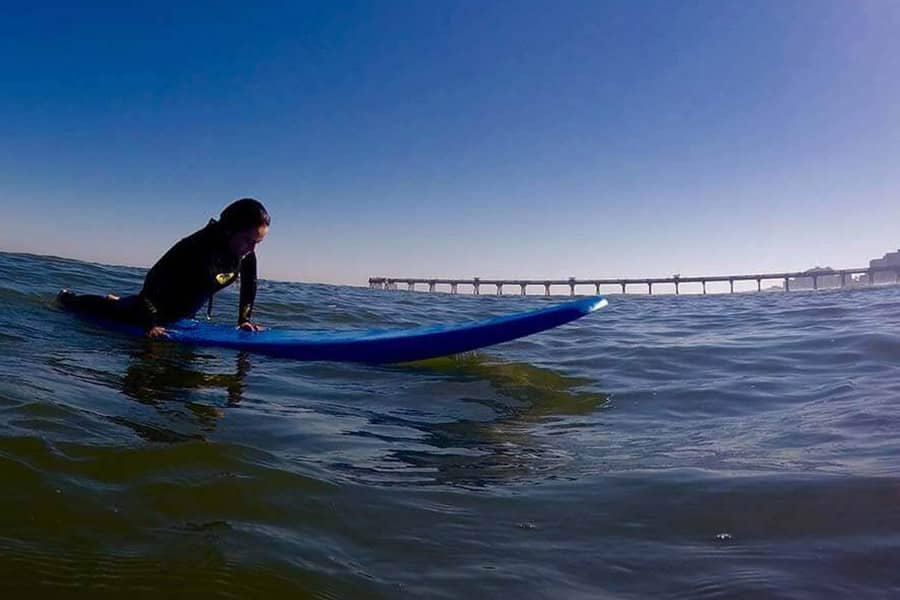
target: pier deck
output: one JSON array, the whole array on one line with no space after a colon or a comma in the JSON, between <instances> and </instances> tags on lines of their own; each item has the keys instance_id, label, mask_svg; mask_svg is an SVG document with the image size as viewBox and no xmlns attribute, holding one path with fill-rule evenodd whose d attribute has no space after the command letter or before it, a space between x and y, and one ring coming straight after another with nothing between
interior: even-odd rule
<instances>
[{"instance_id":1,"label":"pier deck","mask_svg":"<svg viewBox=\"0 0 900 600\"><path fill-rule=\"evenodd\" d=\"M566 286L573 297L578 286L593 286L598 295L602 286L619 286L623 294L628 293L629 286L646 286L647 293L653 295L653 285L674 285L674 294L679 294L681 285L701 283L702 294L706 294L708 283L728 282L730 293L734 293L734 282L756 281L758 291L762 291L763 281L782 282L784 291L791 291L792 281L795 288L809 289L809 281L812 289L818 289L824 277L832 284L823 287L847 287L849 282L856 286L880 283L897 283L900 278L900 265L829 270L812 270L801 272L760 273L750 274L651 278L549 279L517 279L447 278L373 277L369 279L369 287L376 289L396 290L403 284L411 291L420 285L427 286L428 292L447 291L456 295L461 287L471 287L473 295L479 295L483 286L495 287L497 295L502 295L505 287L518 287L522 295L526 294L528 287L543 286L545 295L550 295L553 287ZM441 285L445 290L438 290Z\"/></svg>"}]
</instances>

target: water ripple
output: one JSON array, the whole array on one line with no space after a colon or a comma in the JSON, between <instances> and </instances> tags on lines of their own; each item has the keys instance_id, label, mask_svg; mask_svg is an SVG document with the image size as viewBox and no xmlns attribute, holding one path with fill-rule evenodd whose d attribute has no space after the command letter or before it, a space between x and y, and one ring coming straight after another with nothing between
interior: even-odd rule
<instances>
[{"instance_id":1,"label":"water ripple","mask_svg":"<svg viewBox=\"0 0 900 600\"><path fill-rule=\"evenodd\" d=\"M811 293L612 298L607 310L556 330L470 354L407 365L379 366L295 362L225 350L187 348L112 335L70 317L52 305L57 288L126 293L139 288L143 270L0 252L0 479L5 487L0 503L0 590L18 596L39 589L53 595L170 595L344 597L554 597L577 598L890 597L900 592L895 557L900 547L900 438L900 291L893 287ZM400 327L469 320L544 306L557 299L411 293L265 281L260 283L258 318L268 325L319 328ZM232 319L238 292L231 288L216 299L216 319Z\"/></svg>"}]
</instances>

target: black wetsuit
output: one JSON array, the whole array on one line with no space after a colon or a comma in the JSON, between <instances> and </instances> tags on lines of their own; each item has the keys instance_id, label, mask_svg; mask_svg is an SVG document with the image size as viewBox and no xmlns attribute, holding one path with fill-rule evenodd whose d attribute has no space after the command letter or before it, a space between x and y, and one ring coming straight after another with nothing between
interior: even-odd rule
<instances>
[{"instance_id":1,"label":"black wetsuit","mask_svg":"<svg viewBox=\"0 0 900 600\"><path fill-rule=\"evenodd\" d=\"M228 235L218 222L211 220L207 226L176 243L147 273L143 288L139 294L116 299L103 296L78 295L65 291L60 294L60 300L64 306L75 311L138 324L148 329L193 316L208 302L210 308L213 294L230 285L239 277L241 281L238 323L249 322L257 290L257 265L255 253L250 253L242 259L233 255L228 247Z\"/></svg>"}]
</instances>

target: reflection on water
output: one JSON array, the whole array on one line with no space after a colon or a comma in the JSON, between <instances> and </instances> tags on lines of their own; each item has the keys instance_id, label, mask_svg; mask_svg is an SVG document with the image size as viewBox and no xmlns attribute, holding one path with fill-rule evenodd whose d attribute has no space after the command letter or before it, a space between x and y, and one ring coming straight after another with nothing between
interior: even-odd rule
<instances>
[{"instance_id":1,"label":"reflection on water","mask_svg":"<svg viewBox=\"0 0 900 600\"><path fill-rule=\"evenodd\" d=\"M447 383L458 382L488 383L493 393L463 398L465 402L478 404L491 409L496 418L485 420L463 419L445 423L419 424L414 425L427 434L428 449L397 449L393 457L417 468L432 470L435 483L478 487L498 482L540 476L553 478L556 471L572 458L557 445L548 442L539 425L552 422L556 417L573 417L590 415L608 403L608 394L586 390L592 380L563 375L552 370L525 363L497 360L475 352L454 357L447 357L407 364L399 368L440 375Z\"/></svg>"},{"instance_id":2,"label":"reflection on water","mask_svg":"<svg viewBox=\"0 0 900 600\"><path fill-rule=\"evenodd\" d=\"M563 375L553 370L522 362L504 361L479 353L468 353L463 355L439 358L407 364L404 368L442 374L452 380L463 380L480 379L488 382L501 397L518 401L518 404L498 403L487 403L502 415L502 422L522 424L550 416L589 414L606 403L609 399L607 394L583 390L587 386L597 383L590 379Z\"/></svg>"},{"instance_id":3,"label":"reflection on water","mask_svg":"<svg viewBox=\"0 0 900 600\"><path fill-rule=\"evenodd\" d=\"M196 425L203 433L198 432L185 434L168 428L137 421L123 416L111 417L114 421L130 428L149 441L170 443L195 439L205 439L205 435L214 430L224 412L217 405L196 401L196 393L222 389L227 393L225 406L235 406L239 404L246 385L245 380L251 369L251 359L245 351L237 353L233 372L221 373L207 372L209 357L189 347L177 347L170 344L142 343L130 353L130 360L122 379L122 390L125 395L166 415L179 414L186 408L194 418Z\"/></svg>"},{"instance_id":4,"label":"reflection on water","mask_svg":"<svg viewBox=\"0 0 900 600\"><path fill-rule=\"evenodd\" d=\"M187 401L191 390L224 389L227 393L227 405L232 406L240 403L245 386L245 380L251 369L250 356L245 352L236 353L234 373L208 373L203 370L206 356L189 347L182 348L166 344L146 343L131 353L131 360L124 375L122 388L125 394L143 403L156 405L166 401Z\"/></svg>"}]
</instances>

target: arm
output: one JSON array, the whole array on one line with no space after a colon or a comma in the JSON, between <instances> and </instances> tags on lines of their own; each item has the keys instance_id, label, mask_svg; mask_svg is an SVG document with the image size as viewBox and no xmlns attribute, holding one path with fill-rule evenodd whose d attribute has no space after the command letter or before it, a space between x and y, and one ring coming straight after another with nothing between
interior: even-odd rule
<instances>
[{"instance_id":1,"label":"arm","mask_svg":"<svg viewBox=\"0 0 900 600\"><path fill-rule=\"evenodd\" d=\"M238 326L246 329L255 330L259 328L251 323L251 317L257 289L257 261L255 252L247 255L241 262L240 275L240 296L239 305Z\"/></svg>"},{"instance_id":2,"label":"arm","mask_svg":"<svg viewBox=\"0 0 900 600\"><path fill-rule=\"evenodd\" d=\"M151 301L143 294L139 294L134 301L130 310L132 319L143 327L147 337L153 338L167 335L165 330L160 323L157 309Z\"/></svg>"}]
</instances>

